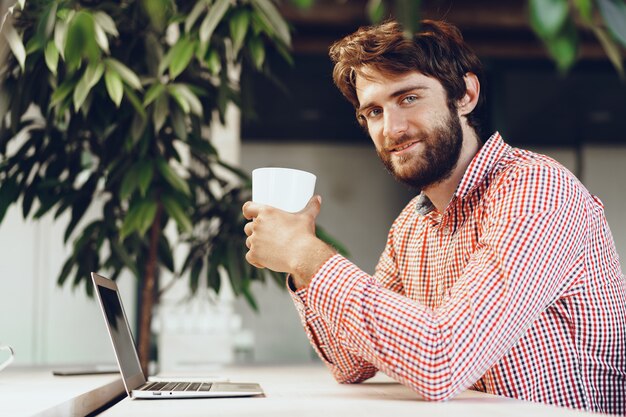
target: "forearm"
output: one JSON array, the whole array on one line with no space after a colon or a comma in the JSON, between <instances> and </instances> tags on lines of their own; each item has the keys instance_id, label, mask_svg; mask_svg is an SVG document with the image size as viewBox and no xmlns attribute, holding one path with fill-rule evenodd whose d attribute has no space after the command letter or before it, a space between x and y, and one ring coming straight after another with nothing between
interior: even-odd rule
<instances>
[{"instance_id":1,"label":"forearm","mask_svg":"<svg viewBox=\"0 0 626 417\"><path fill-rule=\"evenodd\" d=\"M306 306L306 289L301 289L295 293L292 280L290 282L289 288L295 306L299 315L305 332L313 348L319 357L331 371L335 379L341 383L357 383L372 377L376 374L377 370L373 365L365 360L361 357L350 352L346 347L342 346L337 335L333 333L331 325L327 323L316 313Z\"/></svg>"}]
</instances>

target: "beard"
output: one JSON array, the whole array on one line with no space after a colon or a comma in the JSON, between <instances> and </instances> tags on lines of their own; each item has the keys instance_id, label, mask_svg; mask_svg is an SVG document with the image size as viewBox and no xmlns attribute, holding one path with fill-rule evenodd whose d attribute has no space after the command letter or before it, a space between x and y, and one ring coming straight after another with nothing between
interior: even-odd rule
<instances>
[{"instance_id":1,"label":"beard","mask_svg":"<svg viewBox=\"0 0 626 417\"><path fill-rule=\"evenodd\" d=\"M432 131L417 135L405 135L395 141L395 145L418 139L422 142L417 146L422 146L423 150L418 154L412 153L407 155L395 156L377 149L378 155L388 171L395 179L419 191L441 182L450 177L458 162L463 142L463 134L459 116L455 112L449 111L446 119ZM389 144L385 147L393 146L394 144Z\"/></svg>"}]
</instances>

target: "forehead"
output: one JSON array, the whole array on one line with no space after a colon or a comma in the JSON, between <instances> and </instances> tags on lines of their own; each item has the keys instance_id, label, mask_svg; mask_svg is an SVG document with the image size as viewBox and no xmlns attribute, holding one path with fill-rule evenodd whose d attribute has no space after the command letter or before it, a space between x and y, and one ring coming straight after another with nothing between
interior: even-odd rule
<instances>
[{"instance_id":1,"label":"forehead","mask_svg":"<svg viewBox=\"0 0 626 417\"><path fill-rule=\"evenodd\" d=\"M392 97L395 92L409 88L420 88L430 90L435 93L445 94L443 86L437 79L425 75L418 71L413 71L401 74L397 74L385 73L372 68L366 67L356 73L355 82L355 87L358 100L361 105L365 102L380 100L388 97Z\"/></svg>"}]
</instances>

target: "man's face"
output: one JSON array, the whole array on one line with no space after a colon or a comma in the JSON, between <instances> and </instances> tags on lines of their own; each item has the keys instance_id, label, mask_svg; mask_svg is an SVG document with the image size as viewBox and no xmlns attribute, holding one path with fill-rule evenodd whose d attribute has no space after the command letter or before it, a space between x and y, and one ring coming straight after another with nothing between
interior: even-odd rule
<instances>
[{"instance_id":1,"label":"man's face","mask_svg":"<svg viewBox=\"0 0 626 417\"><path fill-rule=\"evenodd\" d=\"M375 145L378 154L385 166L396 179L420 190L427 188L449 177L458 161L463 142L462 128L458 114L450 110L447 100L447 95L440 81L417 72L413 72L396 76L386 75L374 70L367 69L364 76L358 75L356 81L356 90L359 103L358 117L365 125Z\"/></svg>"}]
</instances>

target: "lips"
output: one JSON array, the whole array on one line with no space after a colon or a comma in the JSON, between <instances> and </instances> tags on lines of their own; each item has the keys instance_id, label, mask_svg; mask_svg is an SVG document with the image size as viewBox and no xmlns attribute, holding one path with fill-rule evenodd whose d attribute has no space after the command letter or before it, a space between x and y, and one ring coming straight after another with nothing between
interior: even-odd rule
<instances>
[{"instance_id":1,"label":"lips","mask_svg":"<svg viewBox=\"0 0 626 417\"><path fill-rule=\"evenodd\" d=\"M393 147L388 148L388 152L391 153L396 154L401 153L406 150L412 147L421 141L417 140L409 140L411 141L404 142Z\"/></svg>"}]
</instances>

